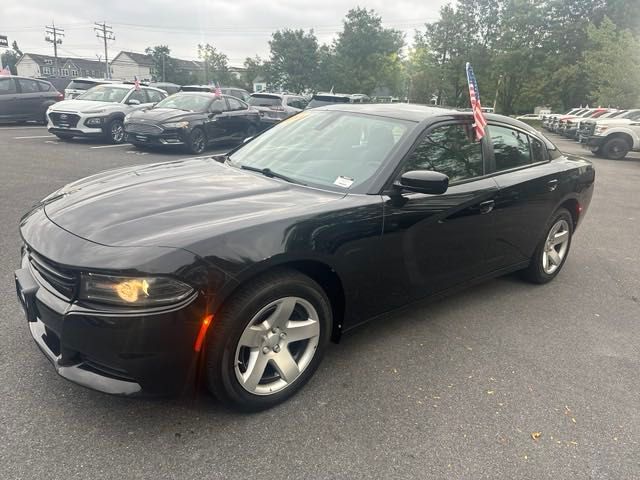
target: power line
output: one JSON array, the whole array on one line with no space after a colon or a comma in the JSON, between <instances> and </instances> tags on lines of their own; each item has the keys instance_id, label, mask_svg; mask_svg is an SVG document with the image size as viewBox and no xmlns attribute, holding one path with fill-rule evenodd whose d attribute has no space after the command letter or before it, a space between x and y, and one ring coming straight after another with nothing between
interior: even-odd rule
<instances>
[{"instance_id":1,"label":"power line","mask_svg":"<svg viewBox=\"0 0 640 480\"><path fill-rule=\"evenodd\" d=\"M53 44L54 50L54 67L57 75L59 74L58 59L58 45L62 43L62 39L64 36L64 29L56 27L53 21L51 26L45 26L45 41Z\"/></svg>"},{"instance_id":2,"label":"power line","mask_svg":"<svg viewBox=\"0 0 640 480\"><path fill-rule=\"evenodd\" d=\"M95 23L94 31L96 31L96 36L104 41L105 64L106 78L110 80L111 76L108 60L108 40L115 41L115 36L113 32L112 26L107 25L103 20L103 24Z\"/></svg>"}]
</instances>

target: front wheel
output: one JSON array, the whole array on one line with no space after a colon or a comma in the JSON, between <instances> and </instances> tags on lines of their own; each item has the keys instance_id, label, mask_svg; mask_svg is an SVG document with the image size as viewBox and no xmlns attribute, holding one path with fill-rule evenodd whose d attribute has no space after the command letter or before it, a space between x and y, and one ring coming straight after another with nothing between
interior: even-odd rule
<instances>
[{"instance_id":1,"label":"front wheel","mask_svg":"<svg viewBox=\"0 0 640 480\"><path fill-rule=\"evenodd\" d=\"M201 128L194 128L190 134L187 143L187 147L190 153L195 154L201 153L205 150L207 143L206 136Z\"/></svg>"},{"instance_id":2,"label":"front wheel","mask_svg":"<svg viewBox=\"0 0 640 480\"><path fill-rule=\"evenodd\" d=\"M206 353L206 373L209 390L220 400L228 406L245 411L257 411L272 407L284 401L298 391L311 377L319 364L330 335L332 320L330 303L323 290L315 281L296 271L280 270L262 276L241 288L214 319L208 338Z\"/></svg>"},{"instance_id":3,"label":"front wheel","mask_svg":"<svg viewBox=\"0 0 640 480\"><path fill-rule=\"evenodd\" d=\"M530 264L523 272L525 278L533 283L544 284L554 279L563 266L567 258L570 248L573 231L573 219L568 210L561 208L554 214L545 231L545 235L535 251Z\"/></svg>"},{"instance_id":4,"label":"front wheel","mask_svg":"<svg viewBox=\"0 0 640 480\"><path fill-rule=\"evenodd\" d=\"M122 120L115 119L108 123L106 130L107 138L112 144L120 144L124 142L125 138L125 132Z\"/></svg>"}]
</instances>

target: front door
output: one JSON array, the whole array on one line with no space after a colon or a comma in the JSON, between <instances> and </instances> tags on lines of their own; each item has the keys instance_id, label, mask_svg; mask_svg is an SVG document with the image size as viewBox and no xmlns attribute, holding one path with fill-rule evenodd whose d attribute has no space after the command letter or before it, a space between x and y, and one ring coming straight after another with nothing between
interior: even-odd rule
<instances>
[{"instance_id":1,"label":"front door","mask_svg":"<svg viewBox=\"0 0 640 480\"><path fill-rule=\"evenodd\" d=\"M484 263L489 235L494 226L493 209L498 188L494 180L486 177L486 157L482 142L473 141L471 123L452 122L437 125L429 129L410 154L404 159L398 176L404 172L416 170L433 170L449 175L450 185L445 194L437 195L406 193L401 196L391 195L385 197L384 235L381 254L389 257L385 264L390 266L384 277L394 306L443 291L487 272Z\"/></svg>"},{"instance_id":2,"label":"front door","mask_svg":"<svg viewBox=\"0 0 640 480\"><path fill-rule=\"evenodd\" d=\"M213 100L209 108L209 115L205 125L208 143L225 141L227 137L224 118L228 107L223 97Z\"/></svg>"},{"instance_id":3,"label":"front door","mask_svg":"<svg viewBox=\"0 0 640 480\"><path fill-rule=\"evenodd\" d=\"M6 77L4 78L0 77L0 119L9 120L17 120L19 100L19 96L15 79L11 77Z\"/></svg>"}]
</instances>

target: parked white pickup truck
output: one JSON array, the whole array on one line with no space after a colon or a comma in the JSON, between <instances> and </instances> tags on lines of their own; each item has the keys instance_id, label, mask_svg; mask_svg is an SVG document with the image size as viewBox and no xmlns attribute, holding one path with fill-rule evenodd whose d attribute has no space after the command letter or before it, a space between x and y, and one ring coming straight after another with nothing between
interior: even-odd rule
<instances>
[{"instance_id":1,"label":"parked white pickup truck","mask_svg":"<svg viewBox=\"0 0 640 480\"><path fill-rule=\"evenodd\" d=\"M581 143L589 148L594 154L605 158L617 160L622 159L627 155L629 151L640 151L640 109L634 109L627 112L614 118L609 118L589 120L585 120L581 123L578 135Z\"/></svg>"}]
</instances>

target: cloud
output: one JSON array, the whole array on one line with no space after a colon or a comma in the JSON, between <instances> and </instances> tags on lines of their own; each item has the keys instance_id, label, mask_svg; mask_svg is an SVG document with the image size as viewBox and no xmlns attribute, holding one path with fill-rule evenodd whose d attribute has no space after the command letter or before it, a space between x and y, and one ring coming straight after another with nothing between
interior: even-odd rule
<instances>
[{"instance_id":1,"label":"cloud","mask_svg":"<svg viewBox=\"0 0 640 480\"><path fill-rule=\"evenodd\" d=\"M111 0L107 2L84 2L79 10L77 0L57 0L44 5L42 0L20 0L20 2L5 2L0 20L0 34L7 34L11 41L16 40L23 51L38 53L52 53L53 47L44 41L44 25L51 25L52 20L66 31L58 55L93 58L104 53L102 40L95 37L94 22L104 21L112 25L116 40L109 43L110 59L120 50L143 51L147 46L166 44L171 48L173 56L194 60L197 56L197 44L209 42L229 56L231 65L241 65L246 56L268 56L268 41L273 31L284 28L313 28L321 43L330 43L342 27L342 20L349 9L357 5L347 0L327 0L320 2L309 2L298 0L278 0L271 2L252 0L136 0ZM394 2L370 0L360 6L374 9L381 16L385 25L403 30L410 41L416 28L437 18L440 6L448 2L444 0L399 0Z\"/></svg>"}]
</instances>

